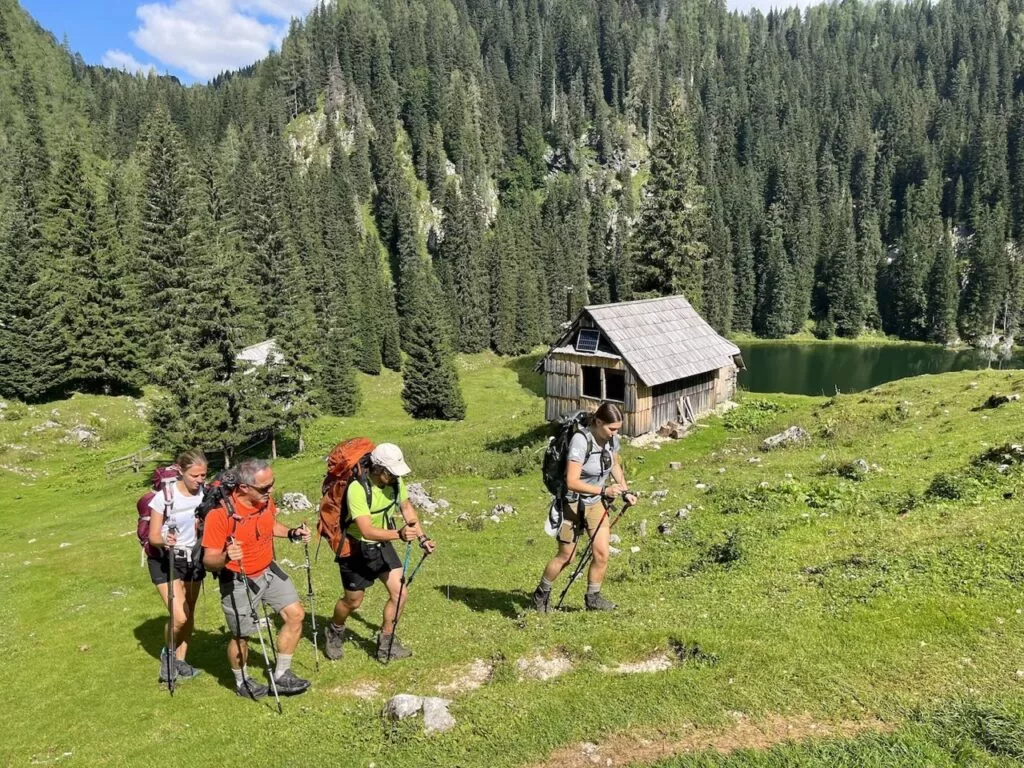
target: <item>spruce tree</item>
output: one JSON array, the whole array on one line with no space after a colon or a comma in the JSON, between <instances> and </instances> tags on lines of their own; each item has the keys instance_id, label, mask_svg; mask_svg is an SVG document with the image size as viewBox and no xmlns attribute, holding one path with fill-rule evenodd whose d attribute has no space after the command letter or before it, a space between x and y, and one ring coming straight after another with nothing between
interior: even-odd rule
<instances>
[{"instance_id":1,"label":"spruce tree","mask_svg":"<svg viewBox=\"0 0 1024 768\"><path fill-rule=\"evenodd\" d=\"M951 234L947 229L944 235L942 243L936 254L928 280L928 340L943 344L954 342L957 337L957 329L956 325L958 300L957 272L956 259Z\"/></svg>"},{"instance_id":2,"label":"spruce tree","mask_svg":"<svg viewBox=\"0 0 1024 768\"><path fill-rule=\"evenodd\" d=\"M634 297L681 294L699 311L703 308L702 294L705 265L709 253L710 225L704 189L697 177L695 138L693 128L680 103L676 101L667 109L658 121L657 139L652 149L650 177L646 190L648 195L641 210L631 244L632 290Z\"/></svg>"},{"instance_id":3,"label":"spruce tree","mask_svg":"<svg viewBox=\"0 0 1024 768\"><path fill-rule=\"evenodd\" d=\"M779 204L773 204L767 215L761 242L761 251L759 255L757 290L754 321L755 332L762 336L770 338L781 338L790 331L790 306L791 280L789 272L789 262L785 251L782 218Z\"/></svg>"},{"instance_id":4,"label":"spruce tree","mask_svg":"<svg viewBox=\"0 0 1024 768\"><path fill-rule=\"evenodd\" d=\"M733 330L740 332L750 332L753 328L756 280L755 273L754 251L747 216L740 215L737 234L733 240L735 257L734 262L734 275Z\"/></svg>"},{"instance_id":5,"label":"spruce tree","mask_svg":"<svg viewBox=\"0 0 1024 768\"><path fill-rule=\"evenodd\" d=\"M439 308L439 288L428 263L421 261L414 265L407 265L406 283L410 293L407 302L406 326L403 343L408 359L403 370L402 400L406 411L415 418L462 420L465 416L465 406L455 367L454 356Z\"/></svg>"},{"instance_id":6,"label":"spruce tree","mask_svg":"<svg viewBox=\"0 0 1024 768\"><path fill-rule=\"evenodd\" d=\"M828 303L828 317L838 336L854 338L862 332L864 324L864 312L862 288L858 266L858 256L853 221L852 202L848 194L844 194L842 200L836 208L832 234L829 240L830 247L827 291Z\"/></svg>"},{"instance_id":7,"label":"spruce tree","mask_svg":"<svg viewBox=\"0 0 1024 768\"><path fill-rule=\"evenodd\" d=\"M488 346L487 304L488 300L488 280L483 258L482 232L473 187L467 180L461 193L455 182L449 183L445 193L444 219L445 237L441 245L439 262L451 270L455 347L462 352L480 352Z\"/></svg>"},{"instance_id":8,"label":"spruce tree","mask_svg":"<svg viewBox=\"0 0 1024 768\"><path fill-rule=\"evenodd\" d=\"M189 237L193 224L191 220L191 173L177 132L163 108L158 108L150 118L146 126L143 150L145 157L139 244L140 265L147 291L142 298L143 306L148 307L146 328L150 342L146 352L155 382L167 384L172 380L171 362L181 349L179 332L182 318L186 318L199 290L195 277L195 254Z\"/></svg>"}]
</instances>

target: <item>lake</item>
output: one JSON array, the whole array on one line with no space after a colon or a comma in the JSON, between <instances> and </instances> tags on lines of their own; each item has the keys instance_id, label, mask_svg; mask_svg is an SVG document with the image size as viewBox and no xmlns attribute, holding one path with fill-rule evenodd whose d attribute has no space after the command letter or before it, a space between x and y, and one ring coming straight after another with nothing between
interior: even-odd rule
<instances>
[{"instance_id":1,"label":"lake","mask_svg":"<svg viewBox=\"0 0 1024 768\"><path fill-rule=\"evenodd\" d=\"M992 354L979 350L949 350L941 346L904 344L862 345L851 343L787 343L758 342L739 345L747 370L740 372L739 383L744 390L754 392L773 392L814 395L834 395L836 388L845 393L861 391L891 380L925 374L933 374L970 369L999 368L1024 368L1024 355L1017 349L1010 358L992 359Z\"/></svg>"}]
</instances>

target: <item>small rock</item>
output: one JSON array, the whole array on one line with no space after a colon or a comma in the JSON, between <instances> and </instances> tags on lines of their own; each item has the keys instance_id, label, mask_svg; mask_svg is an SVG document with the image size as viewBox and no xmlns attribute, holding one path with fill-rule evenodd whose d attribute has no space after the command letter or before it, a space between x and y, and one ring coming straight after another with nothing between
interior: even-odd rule
<instances>
[{"instance_id":1,"label":"small rock","mask_svg":"<svg viewBox=\"0 0 1024 768\"><path fill-rule=\"evenodd\" d=\"M724 474L726 472L726 468L722 467L721 466L718 470L719 475L720 474Z\"/></svg>"},{"instance_id":2,"label":"small rock","mask_svg":"<svg viewBox=\"0 0 1024 768\"><path fill-rule=\"evenodd\" d=\"M758 457L751 457L747 460L749 464L761 464L762 460Z\"/></svg>"},{"instance_id":3,"label":"small rock","mask_svg":"<svg viewBox=\"0 0 1024 768\"><path fill-rule=\"evenodd\" d=\"M767 481L761 481L757 486L761 489L767 489L770 487L770 483Z\"/></svg>"},{"instance_id":4,"label":"small rock","mask_svg":"<svg viewBox=\"0 0 1024 768\"><path fill-rule=\"evenodd\" d=\"M609 543L613 545L621 543L621 537L617 534L612 533L609 538Z\"/></svg>"},{"instance_id":5,"label":"small rock","mask_svg":"<svg viewBox=\"0 0 1024 768\"><path fill-rule=\"evenodd\" d=\"M501 522L501 518L497 515L491 515L489 518L492 522L499 523Z\"/></svg>"},{"instance_id":6,"label":"small rock","mask_svg":"<svg viewBox=\"0 0 1024 768\"><path fill-rule=\"evenodd\" d=\"M700 490L707 490L708 486L704 483L698 483L695 485L695 489Z\"/></svg>"},{"instance_id":7,"label":"small rock","mask_svg":"<svg viewBox=\"0 0 1024 768\"><path fill-rule=\"evenodd\" d=\"M641 551L641 548L638 546L632 546L630 549L631 553L635 554Z\"/></svg>"},{"instance_id":8,"label":"small rock","mask_svg":"<svg viewBox=\"0 0 1024 768\"><path fill-rule=\"evenodd\" d=\"M680 470L682 467L682 463L680 462L670 462L668 467L672 470Z\"/></svg>"},{"instance_id":9,"label":"small rock","mask_svg":"<svg viewBox=\"0 0 1024 768\"><path fill-rule=\"evenodd\" d=\"M71 543L67 542L63 542L59 545L59 549L63 549L71 546Z\"/></svg>"},{"instance_id":10,"label":"small rock","mask_svg":"<svg viewBox=\"0 0 1024 768\"><path fill-rule=\"evenodd\" d=\"M448 711L450 700L434 697L427 697L422 700L422 706L424 718L424 731L429 734L446 732L456 725L455 719Z\"/></svg>"},{"instance_id":11,"label":"small rock","mask_svg":"<svg viewBox=\"0 0 1024 768\"><path fill-rule=\"evenodd\" d=\"M86 652L90 650L90 646L88 644L84 644L77 647L80 652Z\"/></svg>"},{"instance_id":12,"label":"small rock","mask_svg":"<svg viewBox=\"0 0 1024 768\"><path fill-rule=\"evenodd\" d=\"M385 704L384 711L385 716L395 720L402 720L415 715L422 709L424 701L422 697L409 694L398 694L391 699Z\"/></svg>"},{"instance_id":13,"label":"small rock","mask_svg":"<svg viewBox=\"0 0 1024 768\"><path fill-rule=\"evenodd\" d=\"M641 538L645 538L647 534L647 519L642 519L639 525L639 534Z\"/></svg>"},{"instance_id":14,"label":"small rock","mask_svg":"<svg viewBox=\"0 0 1024 768\"><path fill-rule=\"evenodd\" d=\"M672 527L665 523L659 524L657 529L660 534L665 535L670 535L672 531Z\"/></svg>"},{"instance_id":15,"label":"small rock","mask_svg":"<svg viewBox=\"0 0 1024 768\"><path fill-rule=\"evenodd\" d=\"M679 519L684 519L688 518L689 510L685 508L677 510L675 517Z\"/></svg>"},{"instance_id":16,"label":"small rock","mask_svg":"<svg viewBox=\"0 0 1024 768\"><path fill-rule=\"evenodd\" d=\"M297 492L289 492L282 495L281 507L289 511L298 512L313 510L313 505L304 493Z\"/></svg>"},{"instance_id":17,"label":"small rock","mask_svg":"<svg viewBox=\"0 0 1024 768\"><path fill-rule=\"evenodd\" d=\"M413 506L428 514L435 514L439 506L428 494L421 483L410 483L407 487L407 492L409 499Z\"/></svg>"},{"instance_id":18,"label":"small rock","mask_svg":"<svg viewBox=\"0 0 1024 768\"><path fill-rule=\"evenodd\" d=\"M791 426L783 432L765 439L761 445L761 450L767 452L778 448L784 446L807 441L810 437L809 433L801 427L797 426Z\"/></svg>"},{"instance_id":19,"label":"small rock","mask_svg":"<svg viewBox=\"0 0 1024 768\"><path fill-rule=\"evenodd\" d=\"M621 554L621 549L617 548L613 546L609 546L609 551L610 555L615 556ZM28 564L27 561L26 564Z\"/></svg>"}]
</instances>

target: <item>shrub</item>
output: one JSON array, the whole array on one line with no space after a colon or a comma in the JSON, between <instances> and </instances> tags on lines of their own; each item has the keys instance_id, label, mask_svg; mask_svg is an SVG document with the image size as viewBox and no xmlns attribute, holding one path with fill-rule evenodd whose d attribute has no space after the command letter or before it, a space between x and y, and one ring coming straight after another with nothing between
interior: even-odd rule
<instances>
[{"instance_id":1,"label":"shrub","mask_svg":"<svg viewBox=\"0 0 1024 768\"><path fill-rule=\"evenodd\" d=\"M752 433L757 431L772 421L776 415L785 412L786 408L772 401L759 399L750 399L744 401L740 406L726 413L722 420L726 430Z\"/></svg>"}]
</instances>

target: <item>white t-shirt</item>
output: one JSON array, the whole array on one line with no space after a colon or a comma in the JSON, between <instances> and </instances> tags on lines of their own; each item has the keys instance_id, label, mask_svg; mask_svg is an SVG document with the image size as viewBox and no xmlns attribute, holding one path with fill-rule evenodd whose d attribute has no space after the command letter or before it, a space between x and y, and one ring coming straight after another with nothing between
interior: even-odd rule
<instances>
[{"instance_id":1,"label":"white t-shirt","mask_svg":"<svg viewBox=\"0 0 1024 768\"><path fill-rule=\"evenodd\" d=\"M197 543L195 511L203 500L203 492L201 488L195 495L188 495L180 492L176 483L172 487L172 499L169 516L165 517L161 532L165 540L168 535L169 522L172 518L177 528L177 539L176 548L191 549ZM164 514L165 504L162 490L158 490L149 504L151 510Z\"/></svg>"}]
</instances>

